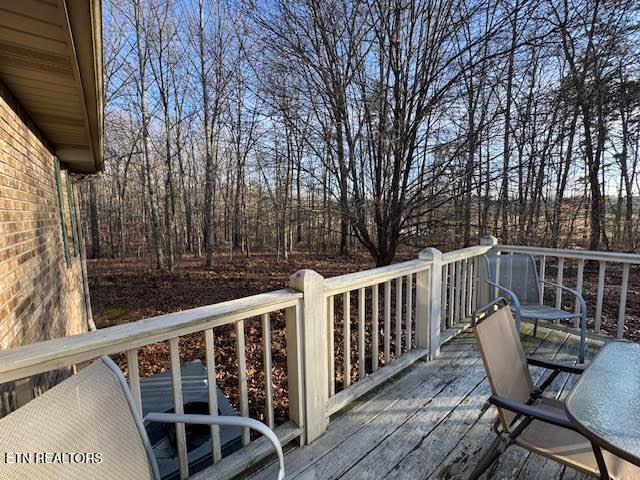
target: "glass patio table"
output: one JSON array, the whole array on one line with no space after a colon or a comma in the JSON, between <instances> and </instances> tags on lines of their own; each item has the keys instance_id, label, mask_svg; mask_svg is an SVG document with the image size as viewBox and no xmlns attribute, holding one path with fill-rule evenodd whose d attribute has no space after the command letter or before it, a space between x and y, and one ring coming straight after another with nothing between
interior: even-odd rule
<instances>
[{"instance_id":1,"label":"glass patio table","mask_svg":"<svg viewBox=\"0 0 640 480\"><path fill-rule=\"evenodd\" d=\"M600 446L623 459L640 466L640 344L619 341L609 343L602 348L579 378L566 399L565 406L568 417L572 420L585 436Z\"/></svg>"}]
</instances>

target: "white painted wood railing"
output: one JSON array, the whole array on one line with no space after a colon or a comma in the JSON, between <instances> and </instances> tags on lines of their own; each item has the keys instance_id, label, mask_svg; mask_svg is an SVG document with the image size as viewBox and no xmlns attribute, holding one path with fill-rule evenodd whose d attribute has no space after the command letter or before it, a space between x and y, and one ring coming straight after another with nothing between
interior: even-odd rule
<instances>
[{"instance_id":1,"label":"white painted wood railing","mask_svg":"<svg viewBox=\"0 0 640 480\"><path fill-rule=\"evenodd\" d=\"M597 285L595 299L595 305L586 298L588 310L589 329L596 337L601 338L606 335L611 335L623 339L625 335L625 320L627 316L627 297L629 289L630 270L640 264L640 255L627 253L547 248L497 244L495 249L503 254L516 253L526 253L534 256L538 263L538 272L541 279L550 280L557 284L570 287L582 294L588 293L583 291L585 274L585 263L590 262L597 263ZM610 308L614 309L617 303L617 315L614 321L603 330L603 308L608 303ZM574 263L576 267L575 283L569 285L564 272L569 263ZM555 291L555 305L558 309L562 304L562 290L558 288ZM548 266L552 261L556 269L556 277L550 279L548 273ZM621 273L619 282L613 278L612 272ZM577 318L573 327L577 328L579 319ZM544 284L541 291L541 298L544 294ZM615 290L613 295L604 292ZM576 301L576 311L580 308Z\"/></svg>"},{"instance_id":2,"label":"white painted wood railing","mask_svg":"<svg viewBox=\"0 0 640 480\"><path fill-rule=\"evenodd\" d=\"M442 330L454 328L461 323L466 323L475 309L479 306L480 298L480 291L482 287L482 279L479 275L483 255L491 250L493 246L489 243L448 252L442 255L442 311L441 315L442 321Z\"/></svg>"},{"instance_id":3,"label":"white painted wood railing","mask_svg":"<svg viewBox=\"0 0 640 480\"><path fill-rule=\"evenodd\" d=\"M327 414L332 414L422 357L432 358L437 355L440 345L466 323L477 301L477 284L474 274L479 257L491 249L491 245L481 245L443 254L436 249L428 248L421 252L418 259L388 266L326 279L324 283L325 310L327 331ZM312 424L314 419L306 419Z\"/></svg>"},{"instance_id":4,"label":"white painted wood railing","mask_svg":"<svg viewBox=\"0 0 640 480\"><path fill-rule=\"evenodd\" d=\"M215 329L227 325L234 325L238 371L239 415L249 416L249 405L245 337L245 320L255 317L261 318L263 338L265 389L264 417L268 425L273 428L283 444L298 438L304 439L304 408L302 348L302 293L289 288L272 292L156 317L73 336L64 337L0 352L0 385L67 367L75 368L100 356L121 353L126 354L129 386L138 411L142 413L142 400L137 349L157 342L168 342L175 413L183 413L183 403L179 341L182 336L200 332L204 334L209 407L210 413L217 415ZM271 379L270 314L285 310L286 318L289 421L279 426L274 426L273 388ZM210 473L217 478L228 478L242 472L248 462L256 461L270 453L267 443L260 439L252 443L251 457L233 455L221 460L220 432L214 425L211 429L213 467ZM189 477L185 429L184 423L176 426L177 449L181 478ZM246 447L250 442L248 429L243 429L241 440Z\"/></svg>"},{"instance_id":5,"label":"white painted wood railing","mask_svg":"<svg viewBox=\"0 0 640 480\"><path fill-rule=\"evenodd\" d=\"M312 270L299 270L289 279L291 288L148 319L74 336L56 339L0 353L0 385L67 367L73 367L101 356L121 353L126 356L129 384L138 410L143 411L138 356L140 347L167 341L172 375L174 406L176 413L182 413L183 401L180 365L180 337L198 332L204 335L205 360L209 389L210 412L217 412L216 381L216 328L233 324L237 352L238 408L240 415L249 416L249 401L245 337L245 320L259 317L262 329L265 401L263 417L285 443L297 438L302 442L312 442L327 429L329 416L421 358L433 358L438 355L440 345L465 321L473 309L477 290L474 278L478 256L489 250L492 246L478 246L442 254L438 249L426 248L415 260L327 279ZM278 311L286 311L286 326L289 421L283 425L274 426L270 315ZM219 432L215 426L212 430L212 458L217 476L221 478L240 472L245 462L233 456L222 460ZM181 476L186 479L188 472L184 424L177 427L177 443ZM250 444L249 432L242 431L242 445ZM252 462L267 451L254 448Z\"/></svg>"},{"instance_id":6,"label":"white painted wood railing","mask_svg":"<svg viewBox=\"0 0 640 480\"><path fill-rule=\"evenodd\" d=\"M328 414L334 413L356 398L408 365L411 361L426 355L429 347L428 316L431 262L421 259L331 278L324 281L324 291L327 332ZM336 309L340 312L340 331L336 331ZM352 343L352 323L357 323L355 341ZM336 368L336 350L340 351L340 369ZM342 389L336 394L337 379ZM352 365L352 356L357 360Z\"/></svg>"}]
</instances>

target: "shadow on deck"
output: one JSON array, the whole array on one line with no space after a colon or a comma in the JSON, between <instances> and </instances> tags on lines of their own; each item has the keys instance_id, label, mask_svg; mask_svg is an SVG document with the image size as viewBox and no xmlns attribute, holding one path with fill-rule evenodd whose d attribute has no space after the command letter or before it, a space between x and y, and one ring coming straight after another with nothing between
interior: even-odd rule
<instances>
[{"instance_id":1,"label":"shadow on deck","mask_svg":"<svg viewBox=\"0 0 640 480\"><path fill-rule=\"evenodd\" d=\"M332 417L328 431L309 446L291 448L285 455L287 480L368 479L436 479L441 480L466 479L494 437L491 427L496 418L496 410L487 403L490 390L472 334L465 331L444 345L438 358L431 362L420 361L368 395ZM486 475L487 479L512 479L579 480L590 478L560 464L514 446L509 448ZM569 363L577 362L579 336L539 327L537 337L523 335L523 344L528 355ZM576 378L562 372L547 390L548 394L561 398L567 394ZM274 465L268 465L249 476L252 480L277 478ZM531 367L533 381L541 381L544 369ZM589 340L587 358L593 355L599 346L598 342Z\"/></svg>"}]
</instances>

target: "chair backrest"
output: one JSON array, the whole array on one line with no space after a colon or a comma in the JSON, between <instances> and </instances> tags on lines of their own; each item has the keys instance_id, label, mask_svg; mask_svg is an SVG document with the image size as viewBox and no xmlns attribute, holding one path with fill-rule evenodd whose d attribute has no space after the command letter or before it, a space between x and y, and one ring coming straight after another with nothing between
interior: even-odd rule
<instances>
[{"instance_id":1,"label":"chair backrest","mask_svg":"<svg viewBox=\"0 0 640 480\"><path fill-rule=\"evenodd\" d=\"M0 420L0 448L5 456L0 463L0 476L3 480L34 479L67 479L71 480L102 479L142 480L159 479L158 469L142 422L135 412L129 389L120 369L107 357L102 357L84 369Z\"/></svg>"},{"instance_id":2,"label":"chair backrest","mask_svg":"<svg viewBox=\"0 0 640 480\"><path fill-rule=\"evenodd\" d=\"M533 384L528 367L526 358L510 309L505 300L501 298L476 312L472 319L473 330L492 392L505 398L525 403L529 398L533 390ZM515 416L513 412L498 407L499 418L504 429L508 431Z\"/></svg>"},{"instance_id":3,"label":"chair backrest","mask_svg":"<svg viewBox=\"0 0 640 480\"><path fill-rule=\"evenodd\" d=\"M518 298L521 304L538 304L540 301L540 290L539 279L535 261L532 255L524 254L490 254L484 256L487 275L488 279L514 292Z\"/></svg>"}]
</instances>

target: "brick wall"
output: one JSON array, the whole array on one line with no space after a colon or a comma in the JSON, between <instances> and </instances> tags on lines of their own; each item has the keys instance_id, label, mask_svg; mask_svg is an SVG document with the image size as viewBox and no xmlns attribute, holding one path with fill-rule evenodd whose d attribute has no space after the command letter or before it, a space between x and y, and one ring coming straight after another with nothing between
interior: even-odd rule
<instances>
[{"instance_id":1,"label":"brick wall","mask_svg":"<svg viewBox=\"0 0 640 480\"><path fill-rule=\"evenodd\" d=\"M4 86L0 83L0 350L86 331L87 326L80 255L75 256L73 241L69 242L70 266L66 263L56 183L55 160L44 139ZM61 185L69 238L72 238L65 180L66 176L63 170Z\"/></svg>"}]
</instances>

